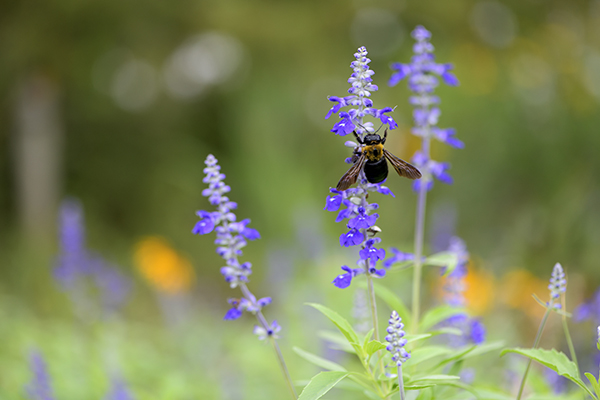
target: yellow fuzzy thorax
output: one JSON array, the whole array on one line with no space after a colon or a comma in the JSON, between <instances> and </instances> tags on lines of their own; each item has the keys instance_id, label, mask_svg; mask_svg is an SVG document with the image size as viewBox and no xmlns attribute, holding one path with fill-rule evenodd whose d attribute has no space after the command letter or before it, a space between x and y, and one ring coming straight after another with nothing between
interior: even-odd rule
<instances>
[{"instance_id":1,"label":"yellow fuzzy thorax","mask_svg":"<svg viewBox=\"0 0 600 400\"><path fill-rule=\"evenodd\" d=\"M374 161L378 161L382 158L383 154L383 148L384 148L383 144L376 144L374 145L368 145L364 147L364 153L368 160L374 162Z\"/></svg>"}]
</instances>

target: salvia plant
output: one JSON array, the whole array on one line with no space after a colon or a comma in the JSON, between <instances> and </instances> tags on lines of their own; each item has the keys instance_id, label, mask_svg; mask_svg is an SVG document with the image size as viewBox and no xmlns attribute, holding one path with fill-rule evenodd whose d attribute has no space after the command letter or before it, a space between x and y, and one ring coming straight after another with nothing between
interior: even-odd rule
<instances>
[{"instance_id":1,"label":"salvia plant","mask_svg":"<svg viewBox=\"0 0 600 400\"><path fill-rule=\"evenodd\" d=\"M366 47L359 47L353 55L347 95L328 97L330 107L324 119L336 118L331 130L351 153L346 161L354 178L324 192L326 214L340 226L335 248L350 260L330 267L328 282L335 293L354 291L353 324L340 313L322 304L308 303L332 323L331 329L317 334L333 350L341 350L350 356L331 360L298 347L293 348L295 354L321 369L315 376L293 380L281 351L279 339L287 331L265 313L272 298L256 296L249 288L254 266L243 258L243 250L248 243L261 237L247 219L237 220L237 203L229 198L230 189L217 159L211 153L205 159L203 195L210 206L197 212L198 219L192 229L193 235L214 235L217 254L222 258L220 272L233 294L226 302L223 324L234 324L241 318L256 318L253 332L257 340L270 343L291 398L302 400L318 400L334 389L352 391L352 398L413 400L522 399L534 394L537 387L531 378L533 361L543 366L549 382L557 394L566 392L565 380L572 382L581 395L600 400L599 369L581 374L568 322L571 316L566 303L567 275L561 264L556 263L549 274L548 295L532 297L545 310L531 348L505 348L502 341L486 342L486 329L482 321L469 313L466 293L471 259L465 241L456 235L450 238L443 251L433 254L425 240L427 197L437 181L447 184L453 183L449 162L432 159L432 149L435 142L457 149L465 147L453 128L440 128L441 98L434 93L440 83L453 87L459 84L451 64L436 62L431 32L419 25L412 32L414 43L411 61L392 64L391 87L405 80L411 93L409 99L401 103L412 107L412 134L418 137L420 146L410 161L420 170L420 179L413 180L412 189L416 194L414 244L410 252L389 245L403 240L389 237L377 224L389 214L378 202L384 196L395 197L384 178L371 179L361 163L369 145L364 141L384 128L383 140L376 145L382 154L386 135L399 135L393 107L376 105L373 98L378 89ZM115 315L127 298L131 283L120 271L87 248L82 206L77 200L69 199L62 203L60 211L59 252L53 273L59 285L71 298L77 315L86 322L92 314L98 322ZM478 382L480 372L468 366L472 359L484 355L495 358L514 353L517 367L509 371L511 383L495 391ZM51 380L41 353L33 352L30 359L31 379L24 387L24 395L31 400L56 400ZM592 299L576 307L573 313L575 322L593 321L595 333L593 344L600 353L600 289ZM433 267L441 282L440 303L422 311L422 276L425 267ZM550 318L560 318L568 353L540 348L542 334ZM120 375L113 375L104 400L132 400L134 395ZM402 277L412 274L411 293L402 292L392 284L391 271ZM411 190L407 181L398 180L398 190ZM153 241L164 252L175 254L159 242ZM189 280L182 280L176 287L184 287Z\"/></svg>"}]
</instances>

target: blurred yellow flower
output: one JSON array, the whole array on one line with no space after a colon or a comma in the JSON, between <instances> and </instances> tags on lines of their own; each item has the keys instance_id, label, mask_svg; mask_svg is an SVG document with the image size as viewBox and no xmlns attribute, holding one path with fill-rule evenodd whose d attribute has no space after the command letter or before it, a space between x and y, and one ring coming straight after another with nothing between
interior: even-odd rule
<instances>
[{"instance_id":1,"label":"blurred yellow flower","mask_svg":"<svg viewBox=\"0 0 600 400\"><path fill-rule=\"evenodd\" d=\"M139 241L136 246L134 256L136 267L147 281L159 291L171 294L179 293L188 291L191 287L195 279L195 274L191 264L187 259L179 254L171 247L167 241L159 237L148 237Z\"/></svg>"},{"instance_id":2,"label":"blurred yellow flower","mask_svg":"<svg viewBox=\"0 0 600 400\"><path fill-rule=\"evenodd\" d=\"M548 300L548 281L537 277L527 270L519 269L508 272L504 277L502 285L503 291L502 301L510 307L520 309L530 316L541 318L545 311L534 299L531 295L535 294L543 301Z\"/></svg>"},{"instance_id":3,"label":"blurred yellow flower","mask_svg":"<svg viewBox=\"0 0 600 400\"><path fill-rule=\"evenodd\" d=\"M464 285L464 290L462 294L465 300L465 307L469 312L470 315L479 316L484 314L492 308L495 297L495 282L493 274L475 266L473 261L469 260L467 267L467 274L462 280L462 285ZM443 301L444 297L444 287L446 284L446 278L442 277L436 281L436 292L439 299Z\"/></svg>"},{"instance_id":4,"label":"blurred yellow flower","mask_svg":"<svg viewBox=\"0 0 600 400\"><path fill-rule=\"evenodd\" d=\"M493 274L489 271L484 270L480 268L476 268L473 262L469 260L468 268L468 272L465 278L466 291L464 293L466 301L466 306L472 315L481 315L490 310L493 305L493 301L495 298L495 282Z\"/></svg>"}]
</instances>

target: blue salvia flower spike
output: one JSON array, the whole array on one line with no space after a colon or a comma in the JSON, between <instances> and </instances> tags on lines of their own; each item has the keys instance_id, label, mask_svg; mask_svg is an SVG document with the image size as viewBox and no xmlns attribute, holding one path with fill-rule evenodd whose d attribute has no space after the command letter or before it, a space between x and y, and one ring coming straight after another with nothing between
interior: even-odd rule
<instances>
[{"instance_id":1,"label":"blue salvia flower spike","mask_svg":"<svg viewBox=\"0 0 600 400\"><path fill-rule=\"evenodd\" d=\"M464 148L463 142L456 138L456 131L451 128L440 129L437 125L441 112L438 106L440 98L434 94L435 89L439 84L440 79L448 85L455 86L459 84L458 80L451 71L453 67L449 64L439 64L435 62L434 47L430 42L431 33L422 26L417 26L411 34L415 41L413 48L414 53L409 64L395 63L390 66L394 71L388 83L392 87L402 80L406 80L409 88L414 94L409 99L414 108L413 113L414 126L411 133L421 138L421 148L413 155L412 162L422 172L422 178L413 182L413 189L418 193L415 235L415 265L413 277L413 287L412 316L415 329L418 329L420 313L420 294L426 200L427 193L434 186L434 178L449 185L454 181L449 174L450 164L446 162L439 162L431 159L431 140L437 140L455 148Z\"/></svg>"},{"instance_id":2,"label":"blue salvia flower spike","mask_svg":"<svg viewBox=\"0 0 600 400\"><path fill-rule=\"evenodd\" d=\"M252 272L251 263L247 262L240 262L239 258L242 254L242 249L247 245L247 241L259 239L260 235L258 231L249 227L250 220L246 219L238 222L233 210L237 209L237 204L229 199L225 194L231 191L230 187L224 183L225 175L220 172L221 168L218 164L218 160L210 153L205 160L206 167L204 171L205 175L203 182L209 185L202 193L217 210L212 212L201 210L196 213L200 219L192 229L192 233L202 235L216 231L216 251L225 261L226 265L221 268L221 273L232 288L239 288L242 294L242 298L231 298L227 300L231 307L224 316L223 320L234 320L240 318L244 312L249 312L257 318L259 325L255 326L253 333L257 335L259 340L269 340L273 346L277 356L292 397L297 398L296 392L277 341L281 327L275 320L269 323L262 313L262 308L271 303L271 297L257 298L246 285Z\"/></svg>"},{"instance_id":3,"label":"blue salvia flower spike","mask_svg":"<svg viewBox=\"0 0 600 400\"><path fill-rule=\"evenodd\" d=\"M37 351L32 351L30 355L30 366L33 376L29 384L25 388L27 396L30 400L53 400L55 399L51 385L51 380L47 370L46 364L41 353Z\"/></svg>"},{"instance_id":4,"label":"blue salvia flower spike","mask_svg":"<svg viewBox=\"0 0 600 400\"><path fill-rule=\"evenodd\" d=\"M561 308L560 302L556 302L560 295L566 291L566 286L567 282L566 280L564 271L560 263L556 263L553 269L552 273L548 287L550 290L550 299L547 303L548 307L553 307L557 309Z\"/></svg>"},{"instance_id":5,"label":"blue salvia flower spike","mask_svg":"<svg viewBox=\"0 0 600 400\"><path fill-rule=\"evenodd\" d=\"M399 387L399 391L401 399L404 400L405 396L403 384L402 371L402 365L410 358L410 354L406 351L405 346L408 340L404 339L405 333L403 329L404 326L398 313L394 310L391 314L388 324L387 333L385 339L388 343L386 350L391 353L391 359L397 369L397 374Z\"/></svg>"},{"instance_id":6,"label":"blue salvia flower spike","mask_svg":"<svg viewBox=\"0 0 600 400\"><path fill-rule=\"evenodd\" d=\"M385 276L387 265L382 268L376 268L376 263L385 257L385 250L377 246L382 240L372 237L381 230L375 224L380 215L374 212L379 206L375 203L368 203L367 198L369 192L376 191L382 194L395 196L388 188L379 184L369 183L361 170L357 187L341 191L336 189L330 189L331 195L326 198L325 211L338 212L336 222L348 220L346 224L348 231L340 236L339 241L342 247L360 246L358 268L351 268L345 265L341 267L343 273L338 275L332 282L337 288L347 288L354 277L366 273L372 277L379 278ZM373 108L373 102L370 98L372 92L377 91L378 87L372 82L373 71L369 67L370 59L366 57L368 53L365 47L360 47L354 55L355 59L351 64L353 72L348 80L351 86L348 90L349 96L344 97L330 96L329 100L336 103L327 113L326 118L336 113L341 120L335 124L331 131L341 136L356 132L362 140L365 134L374 132L373 123L369 121L364 121L364 117L368 115L378 119L392 129L396 129L397 123L387 113L394 111L389 107L379 109ZM344 145L357 149L358 144L348 140ZM346 163L352 163L353 159L347 158ZM345 107L351 107L346 111L339 111Z\"/></svg>"}]
</instances>

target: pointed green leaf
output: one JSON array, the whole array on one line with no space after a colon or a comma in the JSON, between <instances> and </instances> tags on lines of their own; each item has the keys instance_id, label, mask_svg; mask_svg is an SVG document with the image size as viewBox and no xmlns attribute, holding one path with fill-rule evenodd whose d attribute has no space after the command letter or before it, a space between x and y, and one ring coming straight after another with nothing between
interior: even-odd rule
<instances>
[{"instance_id":1,"label":"pointed green leaf","mask_svg":"<svg viewBox=\"0 0 600 400\"><path fill-rule=\"evenodd\" d=\"M588 372L586 372L585 375L590 383L591 383L593 388L596 393L596 397L600 397L600 384L592 374Z\"/></svg>"},{"instance_id":2,"label":"pointed green leaf","mask_svg":"<svg viewBox=\"0 0 600 400\"><path fill-rule=\"evenodd\" d=\"M441 382L457 380L461 380L459 376L440 374L433 374L435 375L430 375L415 377L408 383L412 384L424 384L422 383L431 384L429 383L438 384Z\"/></svg>"},{"instance_id":3,"label":"pointed green leaf","mask_svg":"<svg viewBox=\"0 0 600 400\"><path fill-rule=\"evenodd\" d=\"M558 373L558 374L567 378L584 390L593 397L595 397L579 376L579 371L577 365L569 359L564 353L556 351L555 349L550 350L540 349L528 349L516 348L514 349L506 349L501 352L500 356L501 356L507 353L515 353L523 355L544 365Z\"/></svg>"},{"instance_id":4,"label":"pointed green leaf","mask_svg":"<svg viewBox=\"0 0 600 400\"><path fill-rule=\"evenodd\" d=\"M408 334L404 336L404 340L405 338L407 341L407 343L409 343L420 340L425 339L432 337L432 335L431 333L427 333L425 334L416 334L412 335Z\"/></svg>"},{"instance_id":5,"label":"pointed green leaf","mask_svg":"<svg viewBox=\"0 0 600 400\"><path fill-rule=\"evenodd\" d=\"M560 309L558 309L553 307L552 306L551 311L555 312L560 315L563 315L569 318L573 317L571 316L573 315ZM534 294L532 294L532 296L536 302L542 306L543 308L547 309L549 308L547 304L540 299Z\"/></svg>"},{"instance_id":6,"label":"pointed green leaf","mask_svg":"<svg viewBox=\"0 0 600 400\"><path fill-rule=\"evenodd\" d=\"M298 347L294 346L293 351L301 357L310 362L318 366L327 370L334 371L339 371L346 372L347 370L342 366L336 363L323 358L312 353L306 351Z\"/></svg>"},{"instance_id":7,"label":"pointed green leaf","mask_svg":"<svg viewBox=\"0 0 600 400\"><path fill-rule=\"evenodd\" d=\"M466 313L466 310L462 308L449 306L450 305L443 305L431 309L426 313L424 315L421 322L420 329L422 331L426 331L441 322L452 316L457 314Z\"/></svg>"},{"instance_id":8,"label":"pointed green leaf","mask_svg":"<svg viewBox=\"0 0 600 400\"><path fill-rule=\"evenodd\" d=\"M410 364L412 368L412 366L417 365L423 362L442 356L446 355L453 351L447 347L441 346L428 346L426 347L420 347L416 349L411 352Z\"/></svg>"},{"instance_id":9,"label":"pointed green leaf","mask_svg":"<svg viewBox=\"0 0 600 400\"><path fill-rule=\"evenodd\" d=\"M370 340L373 335L374 329L373 327L365 336L362 343L363 348L365 348L367 344Z\"/></svg>"},{"instance_id":10,"label":"pointed green leaf","mask_svg":"<svg viewBox=\"0 0 600 400\"><path fill-rule=\"evenodd\" d=\"M349 375L349 372L331 371L321 372L312 378L304 388L298 399L299 400L315 400L319 399L335 386L339 382Z\"/></svg>"},{"instance_id":11,"label":"pointed green leaf","mask_svg":"<svg viewBox=\"0 0 600 400\"><path fill-rule=\"evenodd\" d=\"M322 338L335 345L329 346L332 349L344 351L353 354L357 354L355 349L350 345L345 337L338 332L328 331L320 331L316 334Z\"/></svg>"},{"instance_id":12,"label":"pointed green leaf","mask_svg":"<svg viewBox=\"0 0 600 400\"><path fill-rule=\"evenodd\" d=\"M315 303L305 303L308 305L318 310L333 322L340 331L346 338L350 343L355 345L359 345L359 341L358 336L348 321L336 312L322 305Z\"/></svg>"},{"instance_id":13,"label":"pointed green leaf","mask_svg":"<svg viewBox=\"0 0 600 400\"><path fill-rule=\"evenodd\" d=\"M376 340L372 340L365 346L365 350L369 357L370 356L374 354L374 353L378 351L386 348L386 345Z\"/></svg>"},{"instance_id":14,"label":"pointed green leaf","mask_svg":"<svg viewBox=\"0 0 600 400\"><path fill-rule=\"evenodd\" d=\"M453 272L456 267L458 263L458 258L456 254L452 252L446 251L436 253L426 258L424 262L425 265L429 265L442 267L446 267L446 270L444 272L444 276L446 276Z\"/></svg>"},{"instance_id":15,"label":"pointed green leaf","mask_svg":"<svg viewBox=\"0 0 600 400\"><path fill-rule=\"evenodd\" d=\"M505 345L504 341L493 341L495 342L486 343L481 345L477 345L477 346L462 357L460 359L466 359L481 355L482 354L500 349Z\"/></svg>"}]
</instances>

